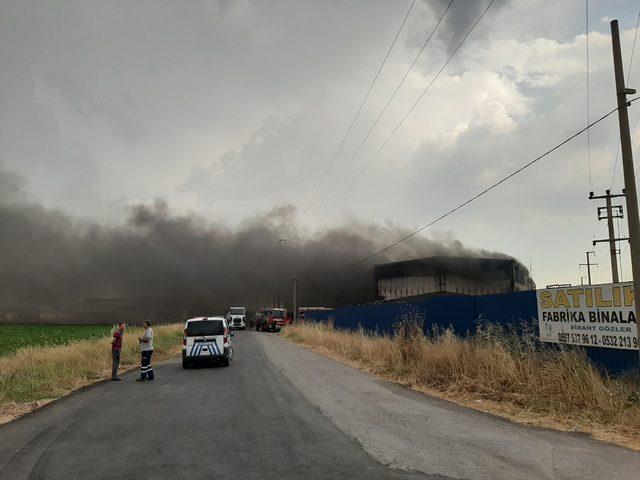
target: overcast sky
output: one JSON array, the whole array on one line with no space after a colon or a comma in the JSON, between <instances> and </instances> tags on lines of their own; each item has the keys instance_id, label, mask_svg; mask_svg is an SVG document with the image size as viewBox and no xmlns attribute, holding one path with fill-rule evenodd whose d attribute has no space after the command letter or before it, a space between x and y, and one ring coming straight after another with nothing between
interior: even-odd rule
<instances>
[{"instance_id":1,"label":"overcast sky","mask_svg":"<svg viewBox=\"0 0 640 480\"><path fill-rule=\"evenodd\" d=\"M411 1L345 1L123 2L39 2L3 0L0 4L0 167L23 177L31 199L74 216L116 224L126 217L129 205L161 198L178 211L192 212L233 227L245 218L288 203L303 211L346 131L403 18ZM416 229L586 125L586 46L584 1L497 0L426 95L338 205L326 215L327 210L369 160L430 80L489 1L456 0L403 86L334 191L309 221L311 231L357 220ZM538 285L563 282L580 283L580 264L594 237L605 235L604 224L597 232L596 203L587 199L590 188L601 194L611 183L618 138L615 115L591 130L591 185L589 180L586 136L581 137L522 174L423 234L452 235L470 247L506 252L531 265ZM368 100L321 190L321 199L351 157L449 2L417 0ZM639 6L637 1L590 1L590 107L592 120L615 106L609 20L620 19L625 69L629 64ZM599 264L595 281L610 281L606 246L596 247ZM640 107L630 108L634 148L640 140ZM630 75L630 87L640 87L640 58ZM621 189L620 164L612 188ZM629 279L628 261L623 267L623 278Z\"/></svg>"}]
</instances>

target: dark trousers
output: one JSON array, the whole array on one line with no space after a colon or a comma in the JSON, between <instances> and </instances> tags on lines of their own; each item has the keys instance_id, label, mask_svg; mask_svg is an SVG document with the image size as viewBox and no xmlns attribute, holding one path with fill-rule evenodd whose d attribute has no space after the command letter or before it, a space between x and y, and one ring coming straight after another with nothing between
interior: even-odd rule
<instances>
[{"instance_id":1,"label":"dark trousers","mask_svg":"<svg viewBox=\"0 0 640 480\"><path fill-rule=\"evenodd\" d=\"M111 378L117 378L118 368L119 368L121 352L118 350L112 350L112 371Z\"/></svg>"},{"instance_id":2,"label":"dark trousers","mask_svg":"<svg viewBox=\"0 0 640 480\"><path fill-rule=\"evenodd\" d=\"M141 351L141 378L145 379L154 380L154 374L153 370L151 366L151 358L154 350L149 350L147 351Z\"/></svg>"}]
</instances>

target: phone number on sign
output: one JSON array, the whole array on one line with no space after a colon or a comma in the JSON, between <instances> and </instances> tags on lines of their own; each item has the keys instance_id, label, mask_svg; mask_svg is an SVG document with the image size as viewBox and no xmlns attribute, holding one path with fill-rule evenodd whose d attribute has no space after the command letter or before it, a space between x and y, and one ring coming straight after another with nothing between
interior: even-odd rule
<instances>
[{"instance_id":1,"label":"phone number on sign","mask_svg":"<svg viewBox=\"0 0 640 480\"><path fill-rule=\"evenodd\" d=\"M637 338L633 337L618 335L601 335L582 333L574 333L558 332L558 342L561 343L581 345L610 347L627 348L638 348Z\"/></svg>"}]
</instances>

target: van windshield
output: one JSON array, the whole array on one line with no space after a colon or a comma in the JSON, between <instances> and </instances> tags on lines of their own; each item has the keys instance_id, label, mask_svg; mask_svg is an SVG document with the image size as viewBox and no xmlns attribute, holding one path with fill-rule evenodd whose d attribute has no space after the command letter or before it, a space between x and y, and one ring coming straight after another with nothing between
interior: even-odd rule
<instances>
[{"instance_id":1,"label":"van windshield","mask_svg":"<svg viewBox=\"0 0 640 480\"><path fill-rule=\"evenodd\" d=\"M229 314L232 315L245 315L245 308L241 308L237 307L239 308L232 308L229 310Z\"/></svg>"},{"instance_id":2,"label":"van windshield","mask_svg":"<svg viewBox=\"0 0 640 480\"><path fill-rule=\"evenodd\" d=\"M223 322L219 320L203 320L199 321L192 321L187 324L187 335L190 336L214 336L224 335L224 329Z\"/></svg>"}]
</instances>

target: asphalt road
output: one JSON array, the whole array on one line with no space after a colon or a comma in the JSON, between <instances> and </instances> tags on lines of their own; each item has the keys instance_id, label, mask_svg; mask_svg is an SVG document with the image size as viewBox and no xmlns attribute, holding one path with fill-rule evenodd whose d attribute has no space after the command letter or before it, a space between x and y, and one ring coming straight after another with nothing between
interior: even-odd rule
<instances>
[{"instance_id":1,"label":"asphalt road","mask_svg":"<svg viewBox=\"0 0 640 480\"><path fill-rule=\"evenodd\" d=\"M235 334L235 358L230 368L201 368L184 371L177 361L155 367L157 379L152 383L135 383L133 374L125 376L125 381L104 383L76 393L0 428L0 480L39 479L340 479L448 479L584 479L596 478L637 479L640 468L640 454L575 435L524 427L410 391L379 380L284 341L271 334L246 331Z\"/></svg>"},{"instance_id":2,"label":"asphalt road","mask_svg":"<svg viewBox=\"0 0 640 480\"><path fill-rule=\"evenodd\" d=\"M578 480L597 479L640 480L640 453L593 440L583 434L528 427L418 393L389 382L378 380L371 376L272 336L260 336L259 340L272 363L302 392L309 402L315 405L343 431L356 439L371 456L391 467L469 480Z\"/></svg>"},{"instance_id":3,"label":"asphalt road","mask_svg":"<svg viewBox=\"0 0 640 480\"><path fill-rule=\"evenodd\" d=\"M372 458L355 439L344 433L303 396L267 357L258 337L272 334L243 331L234 336L234 360L230 367L184 369L176 362L155 366L156 378L154 382L136 383L134 374L125 375L123 382L109 382L86 389L0 428L0 480L39 479L208 479L407 479L432 477L389 469Z\"/></svg>"}]
</instances>

